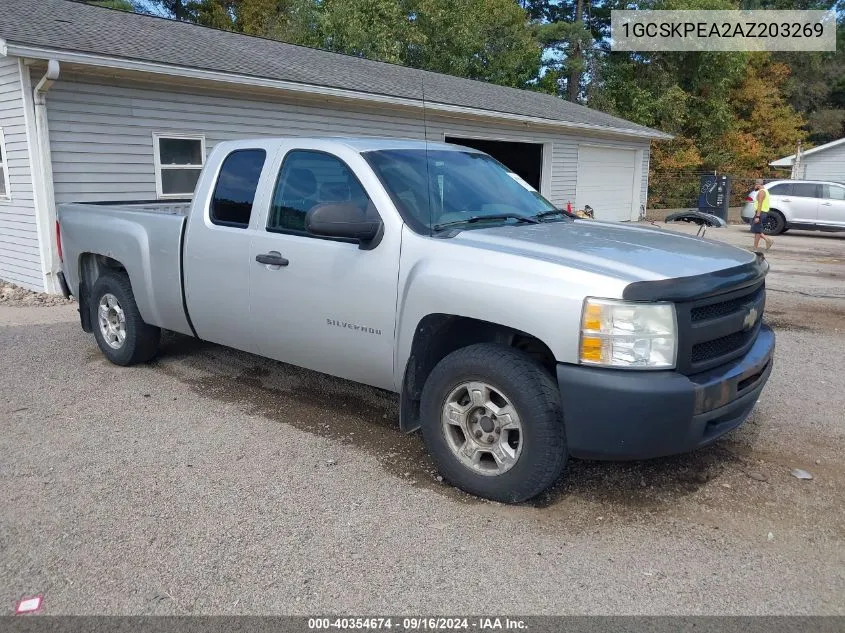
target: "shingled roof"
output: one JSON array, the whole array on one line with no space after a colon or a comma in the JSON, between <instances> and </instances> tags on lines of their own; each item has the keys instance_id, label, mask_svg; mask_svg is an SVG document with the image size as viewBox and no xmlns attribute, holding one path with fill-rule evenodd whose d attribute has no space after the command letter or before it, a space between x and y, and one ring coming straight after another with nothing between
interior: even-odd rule
<instances>
[{"instance_id":1,"label":"shingled roof","mask_svg":"<svg viewBox=\"0 0 845 633\"><path fill-rule=\"evenodd\" d=\"M97 64L105 59L131 60L168 66L170 70L197 69L241 77L336 89L376 97L387 97L461 108L573 127L648 138L670 138L664 133L545 94L495 85L276 41L218 30L162 18L106 9L67 0L0 0L0 36L11 54L48 55L50 51L91 55L87 63Z\"/></svg>"}]
</instances>

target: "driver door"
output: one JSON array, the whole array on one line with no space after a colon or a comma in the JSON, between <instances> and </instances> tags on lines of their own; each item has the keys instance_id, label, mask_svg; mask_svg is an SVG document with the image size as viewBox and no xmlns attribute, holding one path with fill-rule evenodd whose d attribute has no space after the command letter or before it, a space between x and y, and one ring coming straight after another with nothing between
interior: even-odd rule
<instances>
[{"instance_id":1,"label":"driver door","mask_svg":"<svg viewBox=\"0 0 845 633\"><path fill-rule=\"evenodd\" d=\"M293 149L287 152L281 165L265 222L253 237L250 249L250 319L260 354L284 362L387 389L394 388L393 348L400 240L386 235L374 248L362 249L356 241L314 236L305 231L305 214L315 205L327 203L351 203L377 215L370 196L348 165L336 155L323 151L304 149Z\"/></svg>"}]
</instances>

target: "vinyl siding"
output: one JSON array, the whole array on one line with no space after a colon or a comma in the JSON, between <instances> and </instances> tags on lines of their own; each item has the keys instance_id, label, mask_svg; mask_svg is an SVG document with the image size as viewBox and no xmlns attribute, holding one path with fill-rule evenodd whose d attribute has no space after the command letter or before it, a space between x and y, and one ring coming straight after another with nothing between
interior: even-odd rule
<instances>
[{"instance_id":1,"label":"vinyl siding","mask_svg":"<svg viewBox=\"0 0 845 633\"><path fill-rule=\"evenodd\" d=\"M650 146L648 142L615 141L607 139L582 135L557 137L554 145L553 176L551 201L561 206L565 206L570 200L574 208L576 204L576 192L578 172L578 156L580 144L589 144L637 150L642 150L642 160L640 180L639 204L646 205L647 201ZM589 200L579 201L578 206L590 204Z\"/></svg>"},{"instance_id":2,"label":"vinyl siding","mask_svg":"<svg viewBox=\"0 0 845 633\"><path fill-rule=\"evenodd\" d=\"M33 197L33 187L28 150L18 58L0 57L0 123L5 139L5 158L12 200L0 200L0 278L31 289L44 290Z\"/></svg>"},{"instance_id":3,"label":"vinyl siding","mask_svg":"<svg viewBox=\"0 0 845 633\"><path fill-rule=\"evenodd\" d=\"M828 149L804 157L804 174L803 178L811 180L826 180L840 182L845 182L845 144L841 144Z\"/></svg>"},{"instance_id":4,"label":"vinyl siding","mask_svg":"<svg viewBox=\"0 0 845 633\"><path fill-rule=\"evenodd\" d=\"M597 140L589 135L551 134L541 128L478 122L459 118L429 115L425 119L417 113L349 104L252 96L248 99L236 94L161 84L135 82L125 78L105 81L93 76L64 74L48 95L48 110L56 201L152 199L156 196L152 133L205 134L207 153L220 141L255 136L394 136L441 141L447 135L545 143L551 152L551 184L544 188L554 203L564 205L574 199L577 173L577 146L583 142L598 142L630 149L645 149L641 196L645 201L648 171L648 141Z\"/></svg>"}]
</instances>

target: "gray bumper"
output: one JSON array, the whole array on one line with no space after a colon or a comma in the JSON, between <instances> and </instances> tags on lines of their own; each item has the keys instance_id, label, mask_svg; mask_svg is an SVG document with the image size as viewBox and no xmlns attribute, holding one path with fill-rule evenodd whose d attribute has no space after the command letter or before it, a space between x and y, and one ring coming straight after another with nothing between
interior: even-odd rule
<instances>
[{"instance_id":1,"label":"gray bumper","mask_svg":"<svg viewBox=\"0 0 845 633\"><path fill-rule=\"evenodd\" d=\"M643 459L687 452L711 443L729 431L741 425L751 412L772 370L775 336L770 328L763 326L753 346L744 357L701 374L688 376L675 372L641 372L591 368L565 364L558 364L557 377L562 397L565 426L570 453L575 457L602 459Z\"/></svg>"}]
</instances>

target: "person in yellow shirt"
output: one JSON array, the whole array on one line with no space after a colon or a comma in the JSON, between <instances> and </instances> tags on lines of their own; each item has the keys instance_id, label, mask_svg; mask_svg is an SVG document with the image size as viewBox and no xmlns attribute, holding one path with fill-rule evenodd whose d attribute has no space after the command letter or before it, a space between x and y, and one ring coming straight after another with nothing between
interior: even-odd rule
<instances>
[{"instance_id":1,"label":"person in yellow shirt","mask_svg":"<svg viewBox=\"0 0 845 633\"><path fill-rule=\"evenodd\" d=\"M764 181L758 178L755 182L755 214L751 223L751 231L754 235L754 249L758 250L761 237L766 243L766 250L769 250L773 244L773 240L769 238L763 233L763 229L766 215L769 211L770 203L770 193L763 187Z\"/></svg>"}]
</instances>

